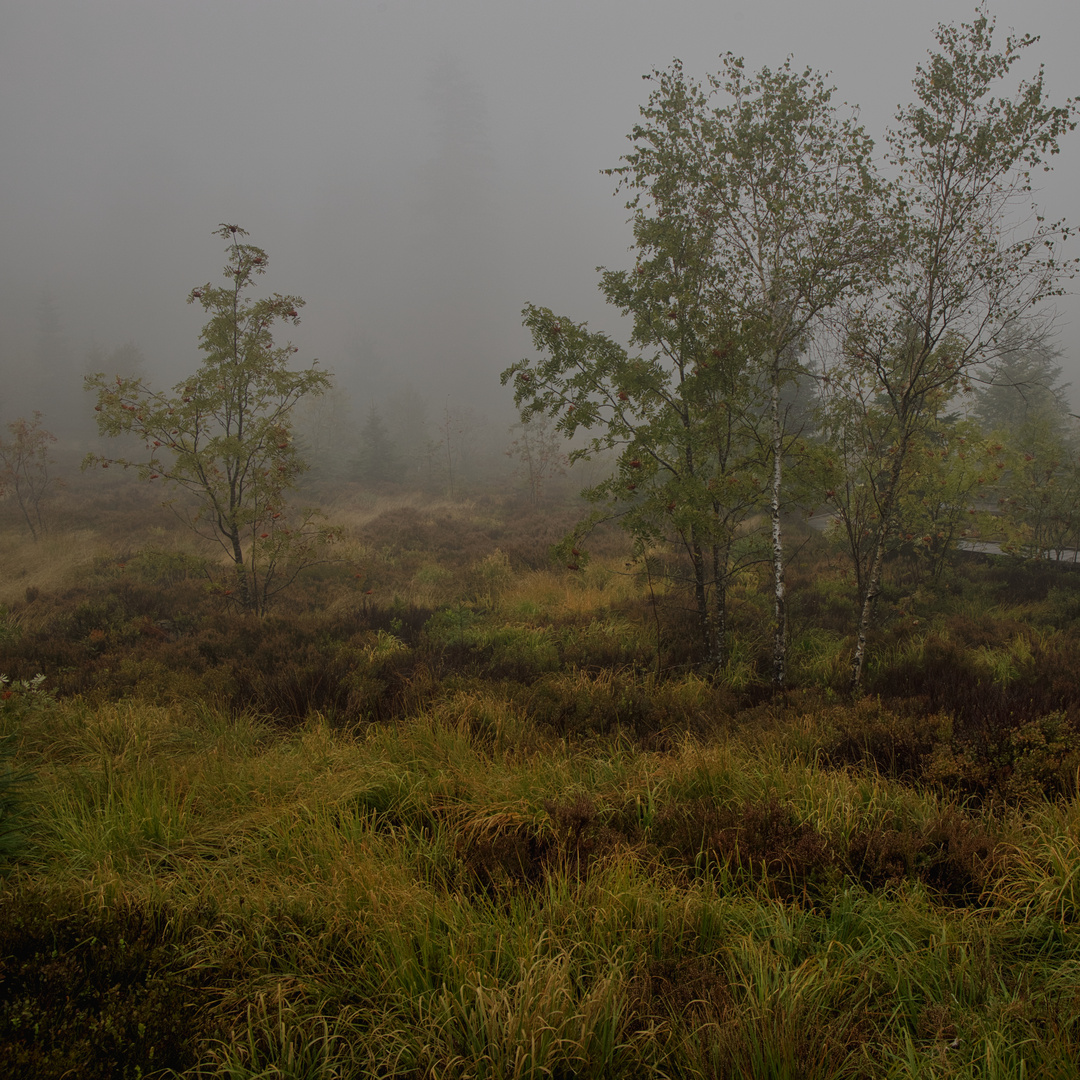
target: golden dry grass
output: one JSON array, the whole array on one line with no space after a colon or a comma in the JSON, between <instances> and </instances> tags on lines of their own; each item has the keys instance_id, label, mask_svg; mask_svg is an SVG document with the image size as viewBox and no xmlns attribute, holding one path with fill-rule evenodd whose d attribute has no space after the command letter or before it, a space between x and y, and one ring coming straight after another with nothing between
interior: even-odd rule
<instances>
[{"instance_id":1,"label":"golden dry grass","mask_svg":"<svg viewBox=\"0 0 1080 1080\"><path fill-rule=\"evenodd\" d=\"M97 559L104 557L118 558L122 553L122 541L110 540L91 529L51 532L35 543L28 537L11 530L0 533L0 604L8 605L25 596L28 590L54 591L79 583Z\"/></svg>"},{"instance_id":2,"label":"golden dry grass","mask_svg":"<svg viewBox=\"0 0 1080 1080\"><path fill-rule=\"evenodd\" d=\"M330 497L320 500L320 506L334 524L342 528L347 534L361 530L385 513L403 509L414 510L430 519L450 517L471 520L475 517L474 506L471 502L436 497L417 492L408 492L385 494L366 491L355 485L348 485L345 489Z\"/></svg>"},{"instance_id":3,"label":"golden dry grass","mask_svg":"<svg viewBox=\"0 0 1080 1080\"><path fill-rule=\"evenodd\" d=\"M503 609L526 615L532 607L554 618L569 615L587 615L641 599L641 586L637 575L626 568L625 560L610 558L596 558L581 572L554 570L538 570L516 574L500 595ZM658 597L666 595L669 588L666 583L656 582L653 593Z\"/></svg>"}]
</instances>

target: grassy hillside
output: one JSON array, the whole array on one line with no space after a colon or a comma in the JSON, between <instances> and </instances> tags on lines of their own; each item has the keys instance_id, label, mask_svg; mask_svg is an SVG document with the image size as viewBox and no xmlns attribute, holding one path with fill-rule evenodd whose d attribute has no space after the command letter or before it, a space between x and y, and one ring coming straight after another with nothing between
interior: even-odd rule
<instances>
[{"instance_id":1,"label":"grassy hillside","mask_svg":"<svg viewBox=\"0 0 1080 1080\"><path fill-rule=\"evenodd\" d=\"M7 1077L1074 1077L1080 1054L1080 634L1080 573L969 558L926 585L902 562L893 565L865 697L843 693L855 597L825 539L807 534L791 567L792 688L780 697L768 692L768 581L747 578L733 598L734 650L728 669L711 678L695 668L693 614L657 559L642 573L617 533L601 536L585 571L553 567L546 554L572 517L572 510L338 497L328 512L346 531L333 562L312 568L272 615L260 620L231 611L206 589L201 561L215 556L120 484L57 516L67 524L35 546L12 528L0 534L0 737L0 1059Z\"/></svg>"}]
</instances>

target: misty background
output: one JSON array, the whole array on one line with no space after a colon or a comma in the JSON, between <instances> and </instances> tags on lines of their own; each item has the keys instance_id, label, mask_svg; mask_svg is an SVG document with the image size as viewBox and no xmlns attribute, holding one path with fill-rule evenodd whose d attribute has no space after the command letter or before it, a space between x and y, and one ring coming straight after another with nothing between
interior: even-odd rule
<instances>
[{"instance_id":1,"label":"misty background","mask_svg":"<svg viewBox=\"0 0 1080 1080\"><path fill-rule=\"evenodd\" d=\"M202 310L184 303L191 287L220 280L226 252L211 231L221 222L239 223L271 257L257 292L299 293L308 303L294 336L298 366L318 357L341 391L307 420L327 440L354 436L374 408L392 426L428 440L447 419L505 446L515 414L498 372L532 350L519 313L527 300L623 337L617 313L603 305L595 267L626 265L631 234L622 200L601 170L617 165L649 89L641 77L679 57L694 78L718 69L721 52L744 55L751 69L794 61L831 73L837 100L860 104L863 123L879 143L941 21L971 21L975 4L948 0L889 3L872 0L764 0L752 6L727 0L313 0L304 4L274 0L95 1L0 1L0 423L38 408L70 451L93 437L92 403L80 386L88 370L143 372L154 385L170 386L198 367ZM1075 66L1080 10L1074 0L1031 0L990 5L1000 42L1010 28L1043 37L1030 54L1045 66L1048 94L1055 103L1080 92ZM1080 139L1072 135L1035 196L1047 217L1076 219ZM1057 341L1064 378L1080 398L1080 303L1070 294L1057 305Z\"/></svg>"}]
</instances>

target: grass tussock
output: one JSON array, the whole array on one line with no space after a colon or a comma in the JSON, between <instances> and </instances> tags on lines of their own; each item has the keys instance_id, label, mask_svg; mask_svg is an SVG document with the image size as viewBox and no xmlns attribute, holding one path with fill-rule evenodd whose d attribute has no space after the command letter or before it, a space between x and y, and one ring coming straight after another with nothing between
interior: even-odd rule
<instances>
[{"instance_id":1,"label":"grass tussock","mask_svg":"<svg viewBox=\"0 0 1080 1080\"><path fill-rule=\"evenodd\" d=\"M0 638L0 1056L10 1077L666 1077L1070 1077L1080 1056L1080 953L1075 942L1080 894L1080 668L1073 622L1080 590L1067 576L1036 571L1018 584L987 563L958 567L935 595L887 595L869 695L853 701L840 691L851 643L840 615L848 588L814 546L793 575L793 688L775 697L765 690L768 644L746 631L760 596L749 579L733 591L733 650L720 674L688 664L694 627L673 584L644 589L609 536L583 572L551 566L525 515L503 519L492 506L366 499L333 508L348 526L342 562L312 569L290 606L257 621L220 607L199 576L202 552L152 532L94 536L77 576L60 567L32 591L8 589ZM9 567L36 566L30 544L4 534ZM139 509L117 497L117 521L134 522Z\"/></svg>"}]
</instances>

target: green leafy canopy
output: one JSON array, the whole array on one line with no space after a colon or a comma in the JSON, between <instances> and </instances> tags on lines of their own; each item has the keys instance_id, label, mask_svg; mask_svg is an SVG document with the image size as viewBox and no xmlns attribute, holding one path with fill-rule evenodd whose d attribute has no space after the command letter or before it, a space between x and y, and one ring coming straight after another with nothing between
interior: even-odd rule
<instances>
[{"instance_id":1,"label":"green leafy canopy","mask_svg":"<svg viewBox=\"0 0 1080 1080\"><path fill-rule=\"evenodd\" d=\"M136 468L144 480L172 485L194 496L196 510L186 518L198 532L216 539L228 551L239 576L238 589L243 605L261 611L285 563L295 563L313 539L311 514L304 514L298 524L285 517L285 495L307 467L293 440L291 412L302 398L323 393L330 385L330 376L314 365L298 372L287 366L297 347L274 342L275 324L298 325L302 298L278 293L256 300L247 295L255 278L266 271L269 260L264 249L244 242L246 231L225 223L214 233L229 242L224 287L208 283L191 290L187 303L200 305L209 318L199 335L203 361L195 373L166 392L153 389L140 377L89 375L86 386L95 391L99 431L106 436L135 436L145 452L123 457L90 456L85 463Z\"/></svg>"}]
</instances>

